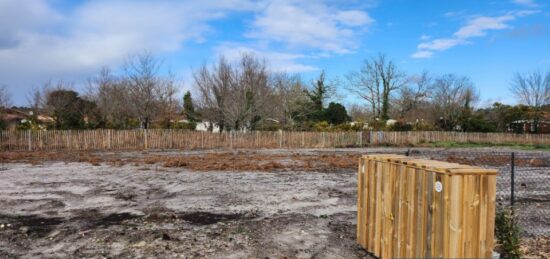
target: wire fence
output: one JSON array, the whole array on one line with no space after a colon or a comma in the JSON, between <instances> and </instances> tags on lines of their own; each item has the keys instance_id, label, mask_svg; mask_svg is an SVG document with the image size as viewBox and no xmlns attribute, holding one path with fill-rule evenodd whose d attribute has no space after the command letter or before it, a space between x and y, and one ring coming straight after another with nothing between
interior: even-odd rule
<instances>
[{"instance_id":1,"label":"wire fence","mask_svg":"<svg viewBox=\"0 0 550 259\"><path fill-rule=\"evenodd\" d=\"M523 236L533 237L534 236L550 236L550 152L512 152L490 151L460 150L437 150L411 149L406 152L411 156L443 161L465 164L488 168L498 169L499 173L497 177L497 207L503 208L512 206L516 211L518 218L518 223Z\"/></svg>"}]
</instances>

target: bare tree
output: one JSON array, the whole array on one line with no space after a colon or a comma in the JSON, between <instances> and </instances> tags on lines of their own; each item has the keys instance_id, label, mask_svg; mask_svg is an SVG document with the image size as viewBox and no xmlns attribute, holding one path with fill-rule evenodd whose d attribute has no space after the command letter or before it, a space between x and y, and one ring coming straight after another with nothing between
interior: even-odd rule
<instances>
[{"instance_id":1,"label":"bare tree","mask_svg":"<svg viewBox=\"0 0 550 259\"><path fill-rule=\"evenodd\" d=\"M274 93L274 97L272 100L273 107L272 108L272 117L283 126L287 126L294 130L295 125L298 120L305 120L308 113L307 109L302 109L309 100L309 99L306 93L306 88L300 77L297 75L289 75L285 73L278 73L271 76L271 83Z\"/></svg>"},{"instance_id":2,"label":"bare tree","mask_svg":"<svg viewBox=\"0 0 550 259\"><path fill-rule=\"evenodd\" d=\"M0 108L6 108L12 105L11 100L11 94L10 94L6 85L0 85Z\"/></svg>"},{"instance_id":3,"label":"bare tree","mask_svg":"<svg viewBox=\"0 0 550 259\"><path fill-rule=\"evenodd\" d=\"M466 77L460 77L453 74L447 74L437 78L434 83L433 98L434 109L433 113L442 128L446 130L456 130L465 112L469 112L474 102L478 100L478 95L471 80Z\"/></svg>"},{"instance_id":4,"label":"bare tree","mask_svg":"<svg viewBox=\"0 0 550 259\"><path fill-rule=\"evenodd\" d=\"M4 129L5 125L6 126L4 122L4 109L10 106L11 106L11 96L9 92L8 91L7 86L3 85L0 85L0 129Z\"/></svg>"},{"instance_id":5,"label":"bare tree","mask_svg":"<svg viewBox=\"0 0 550 259\"><path fill-rule=\"evenodd\" d=\"M26 95L28 105L32 110L35 114L38 114L40 110L44 108L45 104L45 89L36 88L32 88L27 94L27 97Z\"/></svg>"},{"instance_id":6,"label":"bare tree","mask_svg":"<svg viewBox=\"0 0 550 259\"><path fill-rule=\"evenodd\" d=\"M357 104L352 104L349 108L349 113L353 121L366 122L370 116L370 112L364 107Z\"/></svg>"},{"instance_id":7,"label":"bare tree","mask_svg":"<svg viewBox=\"0 0 550 259\"><path fill-rule=\"evenodd\" d=\"M423 110L426 110L429 100L431 92L433 89L433 79L427 72L423 72L422 74L409 77L406 84L400 89L399 94L395 101L399 110L398 112L400 118L410 118L419 119L419 115L423 113Z\"/></svg>"},{"instance_id":8,"label":"bare tree","mask_svg":"<svg viewBox=\"0 0 550 259\"><path fill-rule=\"evenodd\" d=\"M233 84L229 84L231 89L228 100L225 104L223 109L224 115L230 127L235 130L248 129L255 129L256 125L267 112L266 105L272 93L271 89L268 83L268 75L265 62L258 59L252 55L246 53L242 55L238 65L234 69L233 73L235 80Z\"/></svg>"},{"instance_id":9,"label":"bare tree","mask_svg":"<svg viewBox=\"0 0 550 259\"><path fill-rule=\"evenodd\" d=\"M379 54L378 56L365 60L363 65L359 71L351 73L347 75L348 83L347 89L362 98L368 102L375 118L380 118L385 120L389 118L390 100L393 93L404 85L406 81L406 77L404 73L399 70L392 60L389 60L384 54Z\"/></svg>"},{"instance_id":10,"label":"bare tree","mask_svg":"<svg viewBox=\"0 0 550 259\"><path fill-rule=\"evenodd\" d=\"M112 74L111 70L107 67L103 67L97 76L88 80L88 92L86 96L87 100L95 101L101 114L101 120L110 128L127 128L129 119L132 118L131 110L128 104L130 101L127 87L128 85L124 80Z\"/></svg>"},{"instance_id":11,"label":"bare tree","mask_svg":"<svg viewBox=\"0 0 550 259\"><path fill-rule=\"evenodd\" d=\"M227 62L224 57L220 57L219 61L210 69L205 65L200 69L194 73L194 84L199 93L199 102L202 118L219 126L221 130L226 129L242 130L243 129L255 129L258 123L269 116L273 109L271 109L273 92L269 82L269 75L264 61L258 59L250 54L243 54L238 63L234 65Z\"/></svg>"},{"instance_id":12,"label":"bare tree","mask_svg":"<svg viewBox=\"0 0 550 259\"><path fill-rule=\"evenodd\" d=\"M199 70L195 71L193 75L194 79L194 85L199 93L199 105L201 114L206 123L210 123L209 127L210 131L215 124L220 128L220 132L226 128L227 122L224 111L227 99L236 81L232 66L226 61L224 57L220 57L218 63L212 67L212 71L209 70L206 64L202 66Z\"/></svg>"},{"instance_id":13,"label":"bare tree","mask_svg":"<svg viewBox=\"0 0 550 259\"><path fill-rule=\"evenodd\" d=\"M511 83L510 90L515 96L520 103L530 106L534 109L534 121L533 125L536 133L538 130L538 125L542 115L542 106L550 104L550 72L547 72L546 75L539 71L534 72L521 74L517 72L514 76Z\"/></svg>"},{"instance_id":14,"label":"bare tree","mask_svg":"<svg viewBox=\"0 0 550 259\"><path fill-rule=\"evenodd\" d=\"M176 91L172 79L160 76L160 70L163 63L154 57L151 52L146 51L128 58L124 66L125 74L122 83L127 85L129 100L127 104L136 118L138 119L142 128L149 128L152 120L157 118L166 108L167 100L175 100L174 95Z\"/></svg>"}]
</instances>

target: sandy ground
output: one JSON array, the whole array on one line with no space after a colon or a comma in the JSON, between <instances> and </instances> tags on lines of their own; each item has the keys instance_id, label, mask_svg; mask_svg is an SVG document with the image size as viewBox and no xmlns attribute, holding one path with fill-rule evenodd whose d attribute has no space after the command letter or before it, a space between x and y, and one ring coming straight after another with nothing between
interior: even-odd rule
<instances>
[{"instance_id":1,"label":"sandy ground","mask_svg":"<svg viewBox=\"0 0 550 259\"><path fill-rule=\"evenodd\" d=\"M181 257L240 258L364 258L367 254L355 244L355 206L356 176L354 170L341 170L333 172L196 172L153 165L95 166L85 163L54 163L37 165L23 164L5 164L0 172L0 232L0 257Z\"/></svg>"},{"instance_id":2,"label":"sandy ground","mask_svg":"<svg viewBox=\"0 0 550 259\"><path fill-rule=\"evenodd\" d=\"M35 258L134 258L138 257L187 258L369 258L368 254L355 243L356 193L356 157L367 152L388 153L406 153L406 148L379 148L374 149L310 150L269 150L229 152L225 151L105 152L80 153L70 152L48 153L0 153L0 258L26 257ZM456 149L451 153L441 150L426 150L411 155L426 157L438 155L435 159L476 164L498 161L489 167L500 168L504 172L499 178L500 186L508 182L506 165L501 160L492 158L491 149L477 149L483 159L459 155L472 151ZM549 169L550 159L526 160L526 166L536 166L525 180L525 186L534 186L546 197L550 180ZM539 238L528 241L526 248L531 256L546 257L549 249L540 247L548 244L549 238ZM529 219L529 224L536 224L538 230L548 230L547 217ZM544 203L528 203L532 206L544 205L535 212L545 211ZM506 188L500 188L499 196L506 197ZM520 188L516 191L521 196L524 190Z\"/></svg>"}]
</instances>

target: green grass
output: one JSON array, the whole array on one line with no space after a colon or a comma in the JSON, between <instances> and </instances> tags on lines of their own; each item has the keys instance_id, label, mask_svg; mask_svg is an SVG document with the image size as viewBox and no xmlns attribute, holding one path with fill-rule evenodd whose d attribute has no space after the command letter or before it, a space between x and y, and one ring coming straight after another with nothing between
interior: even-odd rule
<instances>
[{"instance_id":1,"label":"green grass","mask_svg":"<svg viewBox=\"0 0 550 259\"><path fill-rule=\"evenodd\" d=\"M505 144L483 143L468 143L448 142L443 141L439 142L432 142L427 144L432 147L449 148L472 148L495 147L507 147L512 149L527 150L550 150L550 145L532 144Z\"/></svg>"}]
</instances>

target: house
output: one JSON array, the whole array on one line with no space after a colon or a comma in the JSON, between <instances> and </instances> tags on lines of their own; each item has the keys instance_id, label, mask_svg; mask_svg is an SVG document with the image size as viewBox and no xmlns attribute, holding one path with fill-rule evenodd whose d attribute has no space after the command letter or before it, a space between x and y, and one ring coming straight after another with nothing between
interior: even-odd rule
<instances>
[{"instance_id":1,"label":"house","mask_svg":"<svg viewBox=\"0 0 550 259\"><path fill-rule=\"evenodd\" d=\"M34 115L31 109L27 108L19 108L14 107L10 108L1 108L0 114L2 117L1 119L7 124L5 129L12 130L16 129L18 125L31 121L31 117ZM52 117L40 114L35 116L36 122L41 125L45 125L53 123L54 119Z\"/></svg>"},{"instance_id":2,"label":"house","mask_svg":"<svg viewBox=\"0 0 550 259\"><path fill-rule=\"evenodd\" d=\"M21 124L28 116L20 111L14 109L8 108L2 108L2 110L0 113L2 117L2 121L6 124L5 126L7 130L12 130L16 129L17 125Z\"/></svg>"},{"instance_id":3,"label":"house","mask_svg":"<svg viewBox=\"0 0 550 259\"><path fill-rule=\"evenodd\" d=\"M209 131L210 126L212 128L212 132L220 132L220 127L217 125L207 121L197 122L195 130L200 131Z\"/></svg>"},{"instance_id":4,"label":"house","mask_svg":"<svg viewBox=\"0 0 550 259\"><path fill-rule=\"evenodd\" d=\"M508 126L508 132L521 133L536 133L549 134L550 132L550 121L546 120L544 120L538 121L538 124L535 124L534 120L519 120L511 122ZM538 131L537 133L537 129L538 127Z\"/></svg>"}]
</instances>

